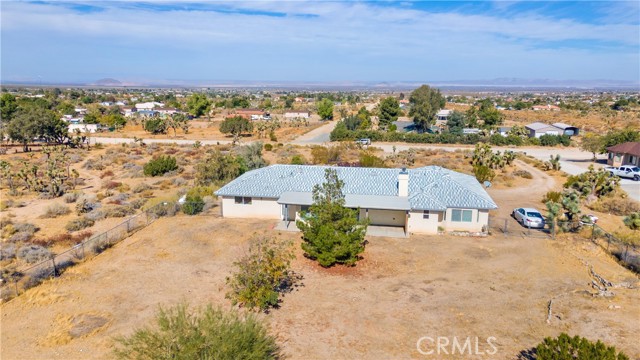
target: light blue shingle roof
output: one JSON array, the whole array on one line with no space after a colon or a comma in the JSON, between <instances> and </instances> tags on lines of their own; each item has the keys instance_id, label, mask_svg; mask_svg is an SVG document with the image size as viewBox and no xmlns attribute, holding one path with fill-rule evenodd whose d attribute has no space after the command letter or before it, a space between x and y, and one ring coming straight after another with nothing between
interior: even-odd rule
<instances>
[{"instance_id":1,"label":"light blue shingle roof","mask_svg":"<svg viewBox=\"0 0 640 360\"><path fill-rule=\"evenodd\" d=\"M344 181L343 193L354 195L398 196L398 175L402 169L315 166L305 165L272 165L267 167L247 172L218 190L216 196L239 196L273 198L277 199L286 192L312 192L314 185L324 183L325 169L331 168L336 170L339 178ZM408 198L411 209L420 210L444 210L448 208L465 208L494 209L498 207L474 177L436 166L409 169L409 194Z\"/></svg>"}]
</instances>

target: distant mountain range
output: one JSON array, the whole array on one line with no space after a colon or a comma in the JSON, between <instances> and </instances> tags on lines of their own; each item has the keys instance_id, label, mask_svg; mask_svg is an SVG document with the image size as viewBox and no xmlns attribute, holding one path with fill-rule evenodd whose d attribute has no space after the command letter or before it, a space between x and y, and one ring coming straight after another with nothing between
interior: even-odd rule
<instances>
[{"instance_id":1,"label":"distant mountain range","mask_svg":"<svg viewBox=\"0 0 640 360\"><path fill-rule=\"evenodd\" d=\"M333 82L298 81L241 81L219 80L180 80L176 79L135 81L123 81L112 78L104 78L91 82L47 83L32 81L3 81L3 85L44 86L117 87L176 87L235 88L261 88L346 90L347 89L369 89L382 91L387 90L414 89L422 84L426 84L445 89L455 89L478 90L489 89L493 90L502 89L508 90L547 89L586 90L597 89L640 90L640 81L609 80L605 79L581 80L533 79L515 78L501 78L482 80L421 81L399 81L377 82L355 81Z\"/></svg>"}]
</instances>

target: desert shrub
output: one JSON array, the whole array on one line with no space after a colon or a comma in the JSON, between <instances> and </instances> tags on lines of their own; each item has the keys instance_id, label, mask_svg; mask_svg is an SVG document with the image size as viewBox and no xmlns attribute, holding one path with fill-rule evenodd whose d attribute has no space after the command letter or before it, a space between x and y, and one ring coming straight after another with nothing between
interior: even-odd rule
<instances>
[{"instance_id":1,"label":"desert shrub","mask_svg":"<svg viewBox=\"0 0 640 360\"><path fill-rule=\"evenodd\" d=\"M105 171L100 175L101 180L102 179L104 179L106 177L110 177L114 176L114 175L113 171L109 170Z\"/></svg>"},{"instance_id":2,"label":"desert shrub","mask_svg":"<svg viewBox=\"0 0 640 360\"><path fill-rule=\"evenodd\" d=\"M83 165L82 167L85 169L90 170L97 170L99 171L104 170L105 166L103 162L101 160L91 159L87 159Z\"/></svg>"},{"instance_id":3,"label":"desert shrub","mask_svg":"<svg viewBox=\"0 0 640 360\"><path fill-rule=\"evenodd\" d=\"M144 198L137 198L139 199L135 199L130 202L129 205L130 206L134 209L140 209L148 200Z\"/></svg>"},{"instance_id":4,"label":"desert shrub","mask_svg":"<svg viewBox=\"0 0 640 360\"><path fill-rule=\"evenodd\" d=\"M12 225L10 224L3 228L3 237L8 237L9 242L20 242L29 241L39 229L38 227L30 223L17 223Z\"/></svg>"},{"instance_id":5,"label":"desert shrub","mask_svg":"<svg viewBox=\"0 0 640 360\"><path fill-rule=\"evenodd\" d=\"M184 214L190 215L194 215L202 212L205 204L204 200L198 195L193 196L186 196L185 202L182 206L182 210Z\"/></svg>"},{"instance_id":6,"label":"desert shrub","mask_svg":"<svg viewBox=\"0 0 640 360\"><path fill-rule=\"evenodd\" d=\"M80 192L71 192L64 194L63 199L66 203L74 203L77 201L81 194Z\"/></svg>"},{"instance_id":7,"label":"desert shrub","mask_svg":"<svg viewBox=\"0 0 640 360\"><path fill-rule=\"evenodd\" d=\"M593 210L605 213L609 213L614 215L621 216L627 215L631 213L640 211L640 203L631 199L627 198L623 198L619 196L606 196L608 197L601 198L597 201L588 206Z\"/></svg>"},{"instance_id":8,"label":"desert shrub","mask_svg":"<svg viewBox=\"0 0 640 360\"><path fill-rule=\"evenodd\" d=\"M532 179L533 177L533 176L529 171L523 170L516 170L512 172L513 176L516 176L528 179Z\"/></svg>"},{"instance_id":9,"label":"desert shrub","mask_svg":"<svg viewBox=\"0 0 640 360\"><path fill-rule=\"evenodd\" d=\"M26 242L32 239L33 238L33 234L25 232L17 232L10 236L8 240L11 242Z\"/></svg>"},{"instance_id":10,"label":"desert shrub","mask_svg":"<svg viewBox=\"0 0 640 360\"><path fill-rule=\"evenodd\" d=\"M175 157L167 156L161 156L151 160L144 165L143 169L144 175L153 177L162 175L171 171L177 170L178 168L177 162Z\"/></svg>"},{"instance_id":11,"label":"desert shrub","mask_svg":"<svg viewBox=\"0 0 640 360\"><path fill-rule=\"evenodd\" d=\"M173 185L178 186L185 186L183 185L187 184L187 180L181 177L177 177L172 180Z\"/></svg>"},{"instance_id":12,"label":"desert shrub","mask_svg":"<svg viewBox=\"0 0 640 360\"><path fill-rule=\"evenodd\" d=\"M76 234L62 233L45 238L36 239L32 241L33 244L48 247L57 244L77 244L89 238L94 234L90 231L82 231Z\"/></svg>"},{"instance_id":13,"label":"desert shrub","mask_svg":"<svg viewBox=\"0 0 640 360\"><path fill-rule=\"evenodd\" d=\"M167 217L175 216L179 209L179 205L174 202L162 202L148 208L147 210L149 213L158 217L169 216Z\"/></svg>"},{"instance_id":14,"label":"desert shrub","mask_svg":"<svg viewBox=\"0 0 640 360\"><path fill-rule=\"evenodd\" d=\"M553 191L549 191L543 196L542 201L545 204L550 201L550 202L557 203L561 203L563 195L562 192Z\"/></svg>"},{"instance_id":15,"label":"desert shrub","mask_svg":"<svg viewBox=\"0 0 640 360\"><path fill-rule=\"evenodd\" d=\"M364 152L360 154L359 162L361 167L368 167L385 168L386 166L384 160L370 153Z\"/></svg>"},{"instance_id":16,"label":"desert shrub","mask_svg":"<svg viewBox=\"0 0 640 360\"><path fill-rule=\"evenodd\" d=\"M251 240L248 253L234 264L236 270L226 281L231 290L226 295L232 302L252 309L267 310L278 305L281 293L291 288L295 279L294 274L290 268L290 262L294 257L291 242L279 242L275 238L263 237L258 237Z\"/></svg>"},{"instance_id":17,"label":"desert shrub","mask_svg":"<svg viewBox=\"0 0 640 360\"><path fill-rule=\"evenodd\" d=\"M626 360L630 359L624 353L616 351L615 347L607 346L599 340L595 343L585 338L577 336L571 337L565 333L561 333L557 338L546 337L535 349L535 359L540 360L575 359L586 360Z\"/></svg>"},{"instance_id":18,"label":"desert shrub","mask_svg":"<svg viewBox=\"0 0 640 360\"><path fill-rule=\"evenodd\" d=\"M280 359L280 349L274 336L268 334L267 327L252 314L242 315L234 311L225 311L211 306L191 312L187 305L182 304L168 309L160 308L155 319L156 323L154 327L148 327L138 330L129 337L117 337L114 352L116 359Z\"/></svg>"},{"instance_id":19,"label":"desert shrub","mask_svg":"<svg viewBox=\"0 0 640 360\"><path fill-rule=\"evenodd\" d=\"M477 164L473 166L473 171L476 178L479 182L483 183L486 181L493 181L496 175L493 169L485 165L477 165Z\"/></svg>"},{"instance_id":20,"label":"desert shrub","mask_svg":"<svg viewBox=\"0 0 640 360\"><path fill-rule=\"evenodd\" d=\"M3 261L12 259L16 257L16 247L14 244L6 243L0 247L0 261Z\"/></svg>"},{"instance_id":21,"label":"desert shrub","mask_svg":"<svg viewBox=\"0 0 640 360\"><path fill-rule=\"evenodd\" d=\"M98 202L93 202L98 199L97 198L92 196L88 197L82 197L77 201L75 210L78 215L88 213L92 211L101 207L101 204Z\"/></svg>"},{"instance_id":22,"label":"desert shrub","mask_svg":"<svg viewBox=\"0 0 640 360\"><path fill-rule=\"evenodd\" d=\"M216 201L215 197L211 196L207 196L203 197L204 204L203 211L206 211L214 207L216 203Z\"/></svg>"},{"instance_id":23,"label":"desert shrub","mask_svg":"<svg viewBox=\"0 0 640 360\"><path fill-rule=\"evenodd\" d=\"M264 150L267 151L272 151L273 149L273 145L268 143L264 145Z\"/></svg>"},{"instance_id":24,"label":"desert shrub","mask_svg":"<svg viewBox=\"0 0 640 360\"><path fill-rule=\"evenodd\" d=\"M296 165L302 165L306 164L306 160L302 155L296 154L291 159L290 163Z\"/></svg>"},{"instance_id":25,"label":"desert shrub","mask_svg":"<svg viewBox=\"0 0 640 360\"><path fill-rule=\"evenodd\" d=\"M21 247L17 252L17 258L27 262L28 263L34 263L45 260L51 258L51 252L45 248L38 245L30 245L26 245Z\"/></svg>"},{"instance_id":26,"label":"desert shrub","mask_svg":"<svg viewBox=\"0 0 640 360\"><path fill-rule=\"evenodd\" d=\"M45 218L55 218L59 216L63 216L68 214L71 213L71 209L67 206L59 203L54 203L47 207L45 213L40 217Z\"/></svg>"},{"instance_id":27,"label":"desert shrub","mask_svg":"<svg viewBox=\"0 0 640 360\"><path fill-rule=\"evenodd\" d=\"M186 192L187 197L192 196L199 196L203 198L207 196L214 196L215 187L211 186L196 186L191 188Z\"/></svg>"},{"instance_id":28,"label":"desert shrub","mask_svg":"<svg viewBox=\"0 0 640 360\"><path fill-rule=\"evenodd\" d=\"M116 189L122 185L122 183L121 182L111 181L105 181L104 183L103 181L102 188L104 189L111 190Z\"/></svg>"},{"instance_id":29,"label":"desert shrub","mask_svg":"<svg viewBox=\"0 0 640 360\"><path fill-rule=\"evenodd\" d=\"M106 212L101 209L96 209L84 215L87 218L94 221L98 221L106 218L107 216Z\"/></svg>"},{"instance_id":30,"label":"desert shrub","mask_svg":"<svg viewBox=\"0 0 640 360\"><path fill-rule=\"evenodd\" d=\"M130 215L131 215L136 212L135 211L132 207L128 206L112 206L114 207L105 208L104 211L106 217L114 217L119 218L124 217Z\"/></svg>"},{"instance_id":31,"label":"desert shrub","mask_svg":"<svg viewBox=\"0 0 640 360\"><path fill-rule=\"evenodd\" d=\"M139 183L133 188L133 192L136 193L140 193L146 190L152 189L153 188L149 185L145 183Z\"/></svg>"},{"instance_id":32,"label":"desert shrub","mask_svg":"<svg viewBox=\"0 0 640 360\"><path fill-rule=\"evenodd\" d=\"M85 216L86 217L81 217L70 221L66 224L65 229L70 232L77 231L93 226L95 223L95 221Z\"/></svg>"},{"instance_id":33,"label":"desert shrub","mask_svg":"<svg viewBox=\"0 0 640 360\"><path fill-rule=\"evenodd\" d=\"M206 158L205 158L196 165L196 183L200 185L217 184L225 183L232 180L241 175L248 170L246 162L243 158L229 154L224 154L217 150L207 154Z\"/></svg>"}]
</instances>

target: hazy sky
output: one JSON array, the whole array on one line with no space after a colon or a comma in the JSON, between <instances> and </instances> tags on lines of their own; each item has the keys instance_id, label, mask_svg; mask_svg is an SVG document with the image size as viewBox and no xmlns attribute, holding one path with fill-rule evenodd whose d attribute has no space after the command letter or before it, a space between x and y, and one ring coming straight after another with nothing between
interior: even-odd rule
<instances>
[{"instance_id":1,"label":"hazy sky","mask_svg":"<svg viewBox=\"0 0 640 360\"><path fill-rule=\"evenodd\" d=\"M638 81L640 77L640 2L603 1L599 2L571 1L540 2L506 1L401 2L389 1L361 2L295 1L203 2L181 1L120 2L112 1L2 1L0 5L1 19L1 76L4 81L76 82L109 77L124 81L189 80L320 81L332 82L365 81L427 81L491 79L502 77L563 79L605 79Z\"/></svg>"}]
</instances>

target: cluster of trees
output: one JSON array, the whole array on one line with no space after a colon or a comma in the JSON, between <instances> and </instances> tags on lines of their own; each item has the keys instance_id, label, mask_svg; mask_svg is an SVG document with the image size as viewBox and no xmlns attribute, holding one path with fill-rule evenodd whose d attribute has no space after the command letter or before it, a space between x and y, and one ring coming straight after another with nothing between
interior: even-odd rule
<instances>
[{"instance_id":1,"label":"cluster of trees","mask_svg":"<svg viewBox=\"0 0 640 360\"><path fill-rule=\"evenodd\" d=\"M162 134L166 133L169 128L173 129L174 137L177 136L177 129L181 129L186 135L188 132L190 127L187 116L182 113L175 113L170 116L166 117L159 117L143 120L143 126L144 130L150 133L155 134Z\"/></svg>"},{"instance_id":2,"label":"cluster of trees","mask_svg":"<svg viewBox=\"0 0 640 360\"><path fill-rule=\"evenodd\" d=\"M607 147L615 146L622 143L640 141L640 132L636 129L626 128L628 129L616 130L611 130L603 135L593 133L589 133L583 136L580 146L581 149L592 153L595 162L596 154L603 154L607 153Z\"/></svg>"},{"instance_id":3,"label":"cluster of trees","mask_svg":"<svg viewBox=\"0 0 640 360\"><path fill-rule=\"evenodd\" d=\"M247 171L263 167L267 165L266 161L262 157L262 143L254 143L239 147L228 153L223 153L217 150L207 152L206 157L196 165L196 184L204 186L217 185L222 185L238 177Z\"/></svg>"},{"instance_id":4,"label":"cluster of trees","mask_svg":"<svg viewBox=\"0 0 640 360\"><path fill-rule=\"evenodd\" d=\"M247 119L241 116L237 116L233 117L227 118L220 124L220 131L224 134L230 134L233 138L233 145L239 142L240 136L244 133L251 133L253 130L253 123Z\"/></svg>"},{"instance_id":5,"label":"cluster of trees","mask_svg":"<svg viewBox=\"0 0 640 360\"><path fill-rule=\"evenodd\" d=\"M435 121L435 116L438 111L445 106L446 100L438 89L432 88L427 85L423 85L410 94L409 101L411 105L409 116L413 117L413 121L420 130L427 130Z\"/></svg>"},{"instance_id":6,"label":"cluster of trees","mask_svg":"<svg viewBox=\"0 0 640 360\"><path fill-rule=\"evenodd\" d=\"M504 170L506 166L510 166L516 157L515 153L511 151L506 151L502 153L499 151L493 152L490 145L483 143L478 143L475 147L471 160L475 177L479 182L492 181L496 175L494 170Z\"/></svg>"}]
</instances>

